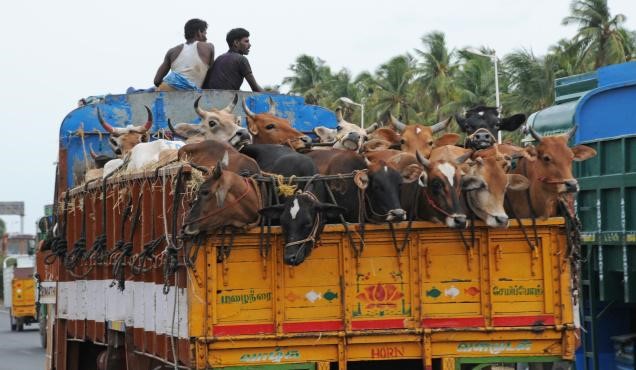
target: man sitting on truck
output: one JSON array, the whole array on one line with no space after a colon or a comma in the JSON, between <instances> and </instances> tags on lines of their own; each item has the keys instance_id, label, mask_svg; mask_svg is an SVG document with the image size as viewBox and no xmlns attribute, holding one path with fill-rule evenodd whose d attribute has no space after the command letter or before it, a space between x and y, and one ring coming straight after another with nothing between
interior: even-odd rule
<instances>
[{"instance_id":1,"label":"man sitting on truck","mask_svg":"<svg viewBox=\"0 0 636 370\"><path fill-rule=\"evenodd\" d=\"M200 89L207 73L214 60L214 47L212 43L207 42L207 22L200 19L192 19L186 22L184 29L186 42L170 49L166 54L163 63L159 66L154 79L154 84L158 91L195 90Z\"/></svg>"},{"instance_id":2,"label":"man sitting on truck","mask_svg":"<svg viewBox=\"0 0 636 370\"><path fill-rule=\"evenodd\" d=\"M229 48L228 52L218 57L214 63L203 86L204 88L230 90L239 90L242 84L245 78L254 92L261 92L265 90L257 83L252 72L248 59L245 57L249 52L251 45L249 38L250 34L248 31L242 28L236 28L229 31L226 38Z\"/></svg>"}]
</instances>

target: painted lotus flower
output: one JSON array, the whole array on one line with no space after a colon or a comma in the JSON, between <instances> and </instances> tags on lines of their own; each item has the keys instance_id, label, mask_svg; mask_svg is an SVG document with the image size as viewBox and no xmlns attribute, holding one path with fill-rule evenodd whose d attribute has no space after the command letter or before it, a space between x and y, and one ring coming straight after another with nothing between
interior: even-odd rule
<instances>
[{"instance_id":1,"label":"painted lotus flower","mask_svg":"<svg viewBox=\"0 0 636 370\"><path fill-rule=\"evenodd\" d=\"M369 309L378 308L382 309L397 308L397 302L404 296L402 292L398 291L395 285L391 284L385 284L377 283L379 284L368 286L366 287L363 292L357 295L358 299L366 304L366 308Z\"/></svg>"}]
</instances>

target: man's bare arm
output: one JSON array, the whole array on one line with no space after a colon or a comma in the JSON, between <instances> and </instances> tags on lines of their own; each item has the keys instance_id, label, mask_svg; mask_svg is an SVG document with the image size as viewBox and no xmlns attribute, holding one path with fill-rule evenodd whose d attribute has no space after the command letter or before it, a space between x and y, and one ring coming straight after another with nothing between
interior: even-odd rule
<instances>
[{"instance_id":1,"label":"man's bare arm","mask_svg":"<svg viewBox=\"0 0 636 370\"><path fill-rule=\"evenodd\" d=\"M245 78L250 86L253 92L263 92L264 90L256 81L254 77L253 73L249 73Z\"/></svg>"},{"instance_id":2,"label":"man's bare arm","mask_svg":"<svg viewBox=\"0 0 636 370\"><path fill-rule=\"evenodd\" d=\"M157 87L162 83L163 79L168 73L170 71L171 63L171 55L172 49L170 49L166 54L162 63L159 67L154 78L154 85Z\"/></svg>"}]
</instances>

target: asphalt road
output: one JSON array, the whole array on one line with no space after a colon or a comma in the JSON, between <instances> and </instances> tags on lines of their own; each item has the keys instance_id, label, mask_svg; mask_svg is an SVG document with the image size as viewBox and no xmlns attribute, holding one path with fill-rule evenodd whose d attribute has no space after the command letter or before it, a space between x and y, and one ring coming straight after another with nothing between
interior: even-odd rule
<instances>
[{"instance_id":1,"label":"asphalt road","mask_svg":"<svg viewBox=\"0 0 636 370\"><path fill-rule=\"evenodd\" d=\"M44 369L44 350L40 344L39 330L37 324L32 324L24 327L24 332L10 332L9 314L5 310L0 310L0 370L40 370Z\"/></svg>"}]
</instances>

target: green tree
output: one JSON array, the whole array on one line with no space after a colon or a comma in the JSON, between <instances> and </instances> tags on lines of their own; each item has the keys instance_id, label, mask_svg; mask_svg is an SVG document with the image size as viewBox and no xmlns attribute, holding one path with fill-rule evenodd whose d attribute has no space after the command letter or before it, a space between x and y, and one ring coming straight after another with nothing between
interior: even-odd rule
<instances>
[{"instance_id":1,"label":"green tree","mask_svg":"<svg viewBox=\"0 0 636 370\"><path fill-rule=\"evenodd\" d=\"M494 67L491 59L481 56L477 56L468 52L460 51L459 54L462 61L459 69L455 75L454 82L456 92L452 106L453 110L456 111L478 105L495 106L496 102ZM501 72L501 68L499 68L499 84L500 94L505 93L505 76ZM481 52L485 54L492 54L491 50L481 48Z\"/></svg>"},{"instance_id":2,"label":"green tree","mask_svg":"<svg viewBox=\"0 0 636 370\"><path fill-rule=\"evenodd\" d=\"M414 116L415 112L413 108L415 105L411 86L416 76L415 61L411 55L405 54L393 58L378 68L373 79L368 81L375 87L373 97L375 105L374 110L378 112L392 111L396 116L402 116L403 120L409 122L409 115Z\"/></svg>"},{"instance_id":3,"label":"green tree","mask_svg":"<svg viewBox=\"0 0 636 370\"><path fill-rule=\"evenodd\" d=\"M592 61L594 69L610 64L619 63L626 61L626 42L624 32L621 26L625 21L626 17L622 14L611 15L609 8L607 4L607 0L574 0L570 6L570 15L563 19L562 24L567 25L575 24L579 26L575 39L583 57Z\"/></svg>"},{"instance_id":4,"label":"green tree","mask_svg":"<svg viewBox=\"0 0 636 370\"><path fill-rule=\"evenodd\" d=\"M290 92L304 96L308 104L317 104L327 93L328 86L331 79L331 70L325 63L325 61L319 58L302 54L298 57L294 63L289 68L294 74L283 79L283 84L290 85Z\"/></svg>"},{"instance_id":5,"label":"green tree","mask_svg":"<svg viewBox=\"0 0 636 370\"><path fill-rule=\"evenodd\" d=\"M424 50L415 49L415 53L421 59L417 65L418 81L421 86L422 90L428 98L428 103L433 111L433 118L438 122L441 118L442 113L449 113L444 110L451 101L453 93L453 76L457 68L456 63L453 62L454 50L449 50L447 46L444 33L438 31L434 31L423 36L420 41L424 44Z\"/></svg>"},{"instance_id":6,"label":"green tree","mask_svg":"<svg viewBox=\"0 0 636 370\"><path fill-rule=\"evenodd\" d=\"M507 76L509 92L503 98L504 101L503 106L510 112L525 112L527 113L537 111L552 105L554 98L554 92L553 83L554 77L552 66L547 58L536 57L532 51L523 49L506 55L504 59L504 72Z\"/></svg>"}]
</instances>

